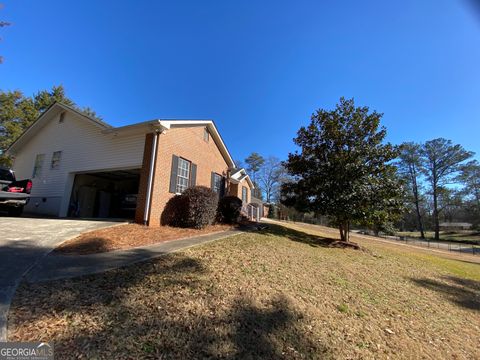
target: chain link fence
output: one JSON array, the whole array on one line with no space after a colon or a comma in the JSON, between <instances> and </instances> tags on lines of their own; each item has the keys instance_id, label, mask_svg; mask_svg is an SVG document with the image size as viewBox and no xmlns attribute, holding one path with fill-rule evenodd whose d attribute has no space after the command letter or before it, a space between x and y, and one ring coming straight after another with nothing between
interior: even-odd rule
<instances>
[{"instance_id":1,"label":"chain link fence","mask_svg":"<svg viewBox=\"0 0 480 360\"><path fill-rule=\"evenodd\" d=\"M444 250L463 253L467 254L480 255L480 245L462 243L458 242L444 241L434 241L432 240L415 238L403 236L391 236L379 234L378 237L388 240L400 242L407 244L429 248ZM365 235L374 236L366 232L360 232L361 234Z\"/></svg>"}]
</instances>

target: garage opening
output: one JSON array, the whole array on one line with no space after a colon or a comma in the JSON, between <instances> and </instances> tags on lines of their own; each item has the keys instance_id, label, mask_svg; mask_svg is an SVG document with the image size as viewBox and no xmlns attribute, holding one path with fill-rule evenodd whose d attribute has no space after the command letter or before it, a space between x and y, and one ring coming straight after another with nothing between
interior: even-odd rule
<instances>
[{"instance_id":1,"label":"garage opening","mask_svg":"<svg viewBox=\"0 0 480 360\"><path fill-rule=\"evenodd\" d=\"M68 216L82 218L122 218L133 219L135 215L139 185L140 175L140 169L133 169L129 170L123 170L107 171L76 174L73 185L69 208Z\"/></svg>"}]
</instances>

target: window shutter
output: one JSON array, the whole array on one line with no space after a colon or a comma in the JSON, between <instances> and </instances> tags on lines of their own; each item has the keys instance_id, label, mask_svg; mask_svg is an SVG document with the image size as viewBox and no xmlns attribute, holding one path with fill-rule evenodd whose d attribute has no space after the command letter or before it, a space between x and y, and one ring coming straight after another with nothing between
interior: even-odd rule
<instances>
[{"instance_id":1,"label":"window shutter","mask_svg":"<svg viewBox=\"0 0 480 360\"><path fill-rule=\"evenodd\" d=\"M178 173L178 157L174 155L172 155L172 165L171 172L170 183L169 192L172 193L176 193L177 171Z\"/></svg>"},{"instance_id":2,"label":"window shutter","mask_svg":"<svg viewBox=\"0 0 480 360\"><path fill-rule=\"evenodd\" d=\"M196 185L196 181L197 165L193 163L191 163L191 169L190 182L190 186L192 187Z\"/></svg>"},{"instance_id":3,"label":"window shutter","mask_svg":"<svg viewBox=\"0 0 480 360\"><path fill-rule=\"evenodd\" d=\"M224 197L225 193L226 180L225 177L222 177L221 182L220 194L220 198L223 197Z\"/></svg>"},{"instance_id":4,"label":"window shutter","mask_svg":"<svg viewBox=\"0 0 480 360\"><path fill-rule=\"evenodd\" d=\"M213 172L211 172L211 189L214 190L215 188L215 175L217 175Z\"/></svg>"}]
</instances>

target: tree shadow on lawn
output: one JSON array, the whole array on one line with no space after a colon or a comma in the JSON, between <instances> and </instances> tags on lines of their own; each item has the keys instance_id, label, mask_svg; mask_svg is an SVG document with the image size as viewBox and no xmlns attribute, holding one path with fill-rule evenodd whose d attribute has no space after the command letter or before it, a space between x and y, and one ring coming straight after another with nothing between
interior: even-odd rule
<instances>
[{"instance_id":1,"label":"tree shadow on lawn","mask_svg":"<svg viewBox=\"0 0 480 360\"><path fill-rule=\"evenodd\" d=\"M22 285L18 292L12 309L15 314L12 324L20 329L14 340L29 336L37 338L43 334L42 329L57 326L60 317L66 319L54 333L54 337L46 340L54 342L56 355L60 358L77 358L81 355L87 358L195 358L253 359L258 358L272 359L283 358L331 358L328 349L310 335L309 331L302 324L303 315L283 296L279 295L261 304L246 295L237 295L227 303L222 287L218 287L201 261L178 254L172 254L150 262L97 275L48 283ZM30 333L29 326L38 333Z\"/></svg>"},{"instance_id":2,"label":"tree shadow on lawn","mask_svg":"<svg viewBox=\"0 0 480 360\"><path fill-rule=\"evenodd\" d=\"M417 285L432 290L440 294L449 301L464 308L473 310L480 311L480 281L471 280L452 276L443 276L442 281L426 278L421 279L411 278L411 280Z\"/></svg>"},{"instance_id":3,"label":"tree shadow on lawn","mask_svg":"<svg viewBox=\"0 0 480 360\"><path fill-rule=\"evenodd\" d=\"M285 237L293 241L307 244L313 247L338 248L347 248L360 249L360 246L357 244L352 242L346 243L334 238L324 237L310 234L297 230L274 224L270 224L264 229L259 231L259 233L271 235L276 236Z\"/></svg>"}]
</instances>

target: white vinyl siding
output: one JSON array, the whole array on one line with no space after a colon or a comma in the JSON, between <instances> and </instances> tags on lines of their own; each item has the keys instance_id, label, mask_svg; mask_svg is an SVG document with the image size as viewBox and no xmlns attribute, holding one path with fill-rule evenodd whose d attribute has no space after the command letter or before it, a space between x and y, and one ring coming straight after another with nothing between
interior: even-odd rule
<instances>
[{"instance_id":1,"label":"white vinyl siding","mask_svg":"<svg viewBox=\"0 0 480 360\"><path fill-rule=\"evenodd\" d=\"M37 154L35 159L34 168L32 174L32 178L37 178L35 177L41 176L42 172L43 165L45 156L45 154Z\"/></svg>"},{"instance_id":2,"label":"white vinyl siding","mask_svg":"<svg viewBox=\"0 0 480 360\"><path fill-rule=\"evenodd\" d=\"M67 197L71 196L66 188L69 174L75 173L115 169L126 169L141 168L145 141L145 133L126 135L107 134L102 132L103 129L92 122L80 116L66 111L63 124L58 122L58 115L47 123L16 153L13 167L18 179L30 178L32 174L32 166L38 154L46 154L49 158L56 151L62 150L61 165L58 169L53 170L48 166L43 166L41 173L33 179L32 197L63 197L67 191Z\"/></svg>"}]
</instances>

